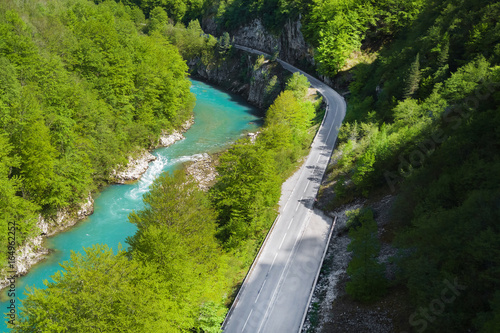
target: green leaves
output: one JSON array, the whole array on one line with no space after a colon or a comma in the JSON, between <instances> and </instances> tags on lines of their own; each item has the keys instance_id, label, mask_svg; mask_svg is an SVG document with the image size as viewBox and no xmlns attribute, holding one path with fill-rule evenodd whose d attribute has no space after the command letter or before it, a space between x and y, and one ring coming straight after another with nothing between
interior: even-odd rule
<instances>
[{"instance_id":1,"label":"green leaves","mask_svg":"<svg viewBox=\"0 0 500 333\"><path fill-rule=\"evenodd\" d=\"M220 161L217 170L219 174L216 184L210 193L213 201L219 213L219 237L226 246L230 248L238 246L242 241L255 237L271 223L274 207L279 198L281 181L276 171L272 153L245 142L241 142L220 156Z\"/></svg>"},{"instance_id":2,"label":"green leaves","mask_svg":"<svg viewBox=\"0 0 500 333\"><path fill-rule=\"evenodd\" d=\"M223 298L225 280L222 274L225 268L225 260L215 238L216 216L204 192L199 189L194 181L186 176L182 169L172 175L166 174L159 177L152 186L151 190L145 197L146 208L141 211L130 214L129 219L139 227L135 235L126 241L131 245L129 252L133 258L154 267L168 296L173 305L168 309L162 309L162 315L166 320L174 322L179 330L187 331L198 325L213 326L214 316L220 315L220 302ZM219 309L210 315L206 312L210 307ZM200 312L204 319L199 319Z\"/></svg>"},{"instance_id":3,"label":"green leaves","mask_svg":"<svg viewBox=\"0 0 500 333\"><path fill-rule=\"evenodd\" d=\"M309 11L305 13L304 35L315 48L315 59L318 64L318 69L323 75L334 76L345 66L347 60L354 51L359 51L362 42L365 38L371 40L374 36L372 30L376 30L377 38L381 35L392 35L415 20L420 12L425 1L421 0L413 1L384 0L375 2L364 0L318 0L313 2Z\"/></svg>"},{"instance_id":4,"label":"green leaves","mask_svg":"<svg viewBox=\"0 0 500 333\"><path fill-rule=\"evenodd\" d=\"M19 325L14 328L12 332L64 332L68 331L77 332L99 331L108 332L178 332L178 320L162 316L163 312L173 307L173 302L161 283L162 279L152 267L127 258L123 251L116 254L105 245L95 245L91 248L85 249L85 254L72 253L71 260L62 264L63 272L59 272L52 276L54 282L45 282L47 289L28 288L28 297L23 302L22 315L19 319Z\"/></svg>"},{"instance_id":5,"label":"green leaves","mask_svg":"<svg viewBox=\"0 0 500 333\"><path fill-rule=\"evenodd\" d=\"M302 100L306 97L310 84L306 76L303 75L298 72L296 72L287 80L286 90L291 90L298 101Z\"/></svg>"},{"instance_id":6,"label":"green leaves","mask_svg":"<svg viewBox=\"0 0 500 333\"><path fill-rule=\"evenodd\" d=\"M377 237L377 225L373 218L373 212L369 209L360 211L355 211L350 214L348 224L350 225L349 236L352 240L348 246L348 251L352 251L352 258L347 268L347 273L350 277L350 281L346 284L346 292L355 299L366 302L373 301L385 293L387 282L385 278L385 265L378 263L377 259L380 249L380 244Z\"/></svg>"},{"instance_id":7,"label":"green leaves","mask_svg":"<svg viewBox=\"0 0 500 333\"><path fill-rule=\"evenodd\" d=\"M290 79L286 90L280 94L269 108L266 115L265 125L254 143L247 139L242 139L230 149L221 155L219 159L217 183L210 191L211 199L218 213L218 237L227 249L233 249L242 248L245 242L261 239L267 231L275 216L275 210L280 194L281 183L287 176L296 161L306 150L310 143L308 130L315 112L313 103L309 101L300 102L298 98L305 99L306 94L309 83L305 77L297 74Z\"/></svg>"},{"instance_id":8,"label":"green leaves","mask_svg":"<svg viewBox=\"0 0 500 333\"><path fill-rule=\"evenodd\" d=\"M411 65L406 78L405 83L404 98L408 98L414 95L417 90L418 90L421 77L420 69L419 54L417 53L415 60Z\"/></svg>"},{"instance_id":9,"label":"green leaves","mask_svg":"<svg viewBox=\"0 0 500 333\"><path fill-rule=\"evenodd\" d=\"M10 157L18 156L20 163L11 169L7 178L18 177L19 195L41 207L44 214L53 213L56 209L77 203L96 187L107 181L111 171L129 153L140 148L148 148L163 130L180 124L189 117L193 104L193 97L189 90L190 84L187 78L187 67L176 49L160 34L145 36L137 31L134 10L109 0L98 5L86 0L59 0L48 4L41 3L36 6L27 3L1 2L0 7L0 134L6 134L12 147Z\"/></svg>"},{"instance_id":10,"label":"green leaves","mask_svg":"<svg viewBox=\"0 0 500 333\"><path fill-rule=\"evenodd\" d=\"M304 92L295 92L291 90L286 90L280 94L269 108L266 117L266 126L271 127L281 125L291 128L292 138L295 145L300 146L306 143L307 130L311 125L311 121L314 114L314 109L309 107L306 101L301 103L293 94L300 94Z\"/></svg>"},{"instance_id":11,"label":"green leaves","mask_svg":"<svg viewBox=\"0 0 500 333\"><path fill-rule=\"evenodd\" d=\"M36 231L35 227L37 220L37 216L35 213L38 208L35 204L20 197L16 194L21 188L21 178L11 175L11 169L19 167L19 158L16 156L12 156L12 145L10 144L7 136L0 134L0 226L5 232L0 233L0 244L5 245L0 250L0 264L2 267L6 264L8 255L7 256L8 245L17 247L23 244L24 240L28 237L36 235ZM14 244L9 244L9 231L13 232L15 225L17 225L16 239Z\"/></svg>"}]
</instances>

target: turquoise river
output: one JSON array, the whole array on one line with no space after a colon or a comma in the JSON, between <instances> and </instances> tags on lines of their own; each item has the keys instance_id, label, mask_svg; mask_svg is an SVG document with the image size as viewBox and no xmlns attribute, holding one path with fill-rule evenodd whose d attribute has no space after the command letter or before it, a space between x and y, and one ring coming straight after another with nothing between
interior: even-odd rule
<instances>
[{"instance_id":1,"label":"turquoise river","mask_svg":"<svg viewBox=\"0 0 500 333\"><path fill-rule=\"evenodd\" d=\"M95 210L93 214L67 231L46 239L46 246L54 251L48 258L31 268L27 275L16 280L16 305L19 306L26 286L44 287L43 280L51 281L50 276L60 269L59 263L68 260L72 251L79 251L94 244L107 244L116 251L120 243L126 249L125 239L136 232L136 226L128 222L128 214L143 207L142 197L152 183L162 172L171 171L178 167L184 162L193 160L202 153L213 153L223 149L236 140L247 131L254 131L261 123L258 110L250 106L238 96L228 94L202 82L192 80L191 90L196 96L197 101L194 109L195 123L185 134L185 139L176 143L170 147L157 149L152 153L158 158L151 162L149 168L139 181L125 185L111 185L103 189L95 198ZM7 307L10 303L5 289L2 293L1 305L3 314L8 311ZM2 321L0 332L7 332L6 322Z\"/></svg>"}]
</instances>

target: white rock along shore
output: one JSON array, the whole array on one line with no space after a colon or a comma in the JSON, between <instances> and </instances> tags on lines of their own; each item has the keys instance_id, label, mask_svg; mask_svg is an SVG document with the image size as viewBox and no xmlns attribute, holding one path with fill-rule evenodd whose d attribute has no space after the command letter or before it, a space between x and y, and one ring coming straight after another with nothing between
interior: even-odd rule
<instances>
[{"instance_id":1,"label":"white rock along shore","mask_svg":"<svg viewBox=\"0 0 500 333\"><path fill-rule=\"evenodd\" d=\"M112 172L111 177L113 182L119 184L124 184L128 182L138 180L141 176L148 168L150 162L155 160L157 158L145 149L135 157L129 156L127 166L119 166ZM184 139L183 133L187 131L191 127L194 122L194 118L191 118L182 125L180 130L175 130L169 134L163 132L159 139L157 144L152 147L152 149L163 147L168 147L176 142Z\"/></svg>"},{"instance_id":2,"label":"white rock along shore","mask_svg":"<svg viewBox=\"0 0 500 333\"><path fill-rule=\"evenodd\" d=\"M90 192L86 201L77 208L66 208L59 210L55 216L47 220L39 214L37 226L41 233L38 236L28 239L25 244L16 250L15 261L15 269L5 268L0 273L0 291L11 284L9 278L13 276L17 277L26 275L31 267L44 259L50 252L43 244L44 237L48 237L65 230L74 225L79 221L92 214L94 210L94 201ZM115 169L112 174L112 178L115 183L123 183L139 179L142 174L147 170L149 163L157 158L147 150L143 150L136 159L130 157L127 166L124 170L117 172ZM184 139L183 133L188 130L194 122L193 116L183 124L180 130L175 130L169 135L165 131L159 139L157 144L151 147L151 149L162 147L167 147L180 140Z\"/></svg>"}]
</instances>

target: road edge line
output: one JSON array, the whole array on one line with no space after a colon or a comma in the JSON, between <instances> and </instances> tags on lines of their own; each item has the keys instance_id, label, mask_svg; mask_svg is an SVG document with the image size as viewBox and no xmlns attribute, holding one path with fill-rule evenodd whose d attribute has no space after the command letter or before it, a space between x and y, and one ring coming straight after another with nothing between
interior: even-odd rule
<instances>
[{"instance_id":1,"label":"road edge line","mask_svg":"<svg viewBox=\"0 0 500 333\"><path fill-rule=\"evenodd\" d=\"M240 293L243 291L248 278L253 271L260 257L264 247L266 245L269 238L281 214L278 214L274 221L259 249L259 250L253 261L251 266L244 278L236 296L232 303L231 307L227 313L223 322L221 326L221 329L223 332L227 321L230 317L236 306L238 302Z\"/></svg>"},{"instance_id":2,"label":"road edge line","mask_svg":"<svg viewBox=\"0 0 500 333\"><path fill-rule=\"evenodd\" d=\"M307 315L312 298L313 295L315 290L323 264L331 239L336 222L337 217L335 216L329 233L328 240L322 255L321 264L320 268L318 270L313 284L311 290L306 307L305 308L300 327L298 332L300 333L302 331ZM321 213L325 216L327 214Z\"/></svg>"}]
</instances>

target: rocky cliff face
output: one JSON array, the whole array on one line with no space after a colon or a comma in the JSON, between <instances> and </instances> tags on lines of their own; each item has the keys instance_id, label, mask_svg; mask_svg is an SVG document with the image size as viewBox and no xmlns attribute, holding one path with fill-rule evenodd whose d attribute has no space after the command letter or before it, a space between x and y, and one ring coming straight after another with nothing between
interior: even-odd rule
<instances>
[{"instance_id":1,"label":"rocky cliff face","mask_svg":"<svg viewBox=\"0 0 500 333\"><path fill-rule=\"evenodd\" d=\"M301 16L296 20L289 19L284 26L279 35L274 34L270 32L265 28L260 19L255 19L248 24L240 27L234 31L230 32L234 43L272 54L278 53L279 58L313 75L317 74L316 71L314 57L314 48L306 42L301 31ZM348 84L352 79L349 74L345 74L333 78L322 75L318 75L319 79L335 89L345 93L348 89ZM206 32L215 35L220 35L220 27L218 27L213 18L204 18L201 23Z\"/></svg>"},{"instance_id":2,"label":"rocky cliff face","mask_svg":"<svg viewBox=\"0 0 500 333\"><path fill-rule=\"evenodd\" d=\"M313 48L305 42L301 29L300 17L297 21L288 20L282 30L279 36L271 34L263 25L260 19L255 19L249 24L241 27L232 33L235 43L266 52L273 55L277 50L279 53L279 58L293 65L300 67L308 67L314 64L313 52Z\"/></svg>"},{"instance_id":3,"label":"rocky cliff face","mask_svg":"<svg viewBox=\"0 0 500 333\"><path fill-rule=\"evenodd\" d=\"M230 52L222 57L221 55L216 55L210 63L206 64L199 59L194 59L189 62L190 74L195 78L210 82L232 92L243 96L251 104L263 109L267 108L274 100L282 89L284 89L286 78L290 74L280 66L277 62L266 59L260 59L255 55L239 50L233 48Z\"/></svg>"},{"instance_id":4,"label":"rocky cliff face","mask_svg":"<svg viewBox=\"0 0 500 333\"><path fill-rule=\"evenodd\" d=\"M93 205L94 201L90 193L89 194L87 200L78 207L65 208L58 211L55 216L47 217L39 216L37 224L40 234L34 238L28 239L24 245L16 251L16 258L15 273L12 273L12 269L9 269L9 276L21 276L26 274L31 267L45 258L49 251L43 244L44 238L53 235L74 225L80 220L93 213L94 209ZM0 289L4 288L10 284L6 272L1 272Z\"/></svg>"},{"instance_id":5,"label":"rocky cliff face","mask_svg":"<svg viewBox=\"0 0 500 333\"><path fill-rule=\"evenodd\" d=\"M288 20L278 35L269 32L258 18L245 25L238 28L234 31L229 32L233 39L234 43L259 50L273 55L277 50L279 53L279 58L291 64L306 70L314 67L314 52L313 47L306 42L301 31L301 16L296 20ZM209 17L202 20L202 24L204 31L213 35L217 36L221 34L221 28L218 27L214 19Z\"/></svg>"}]
</instances>

